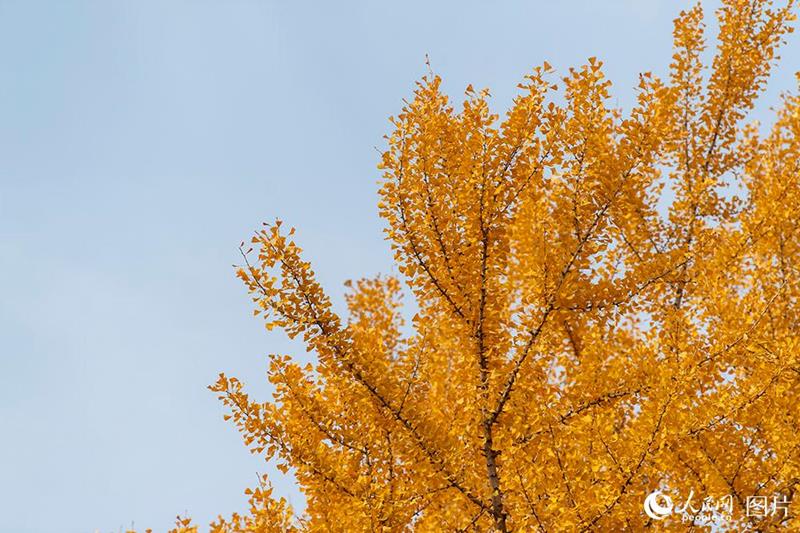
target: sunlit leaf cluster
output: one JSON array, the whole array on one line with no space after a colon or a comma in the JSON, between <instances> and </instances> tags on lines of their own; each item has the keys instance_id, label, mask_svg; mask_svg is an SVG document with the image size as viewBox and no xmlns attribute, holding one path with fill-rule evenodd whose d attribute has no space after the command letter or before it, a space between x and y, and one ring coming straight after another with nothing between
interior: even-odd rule
<instances>
[{"instance_id":1,"label":"sunlit leaf cluster","mask_svg":"<svg viewBox=\"0 0 800 533\"><path fill-rule=\"evenodd\" d=\"M392 124L381 162L380 210L398 274L348 283L347 316L338 315L290 232L273 223L257 233L238 273L267 324L301 340L317 358L303 366L287 355L271 355L269 378L275 390L273 399L253 399L237 379L222 375L214 386L249 448L294 475L308 503L301 514L273 495L267 481L252 491L250 512L214 522L212 532L289 531L640 531L654 525L642 511L642 499L656 487L713 496L732 495L735 509L731 530L800 529L795 516L746 517L744 499L751 495L794 495L800 482L800 275L800 97L785 95L770 129L747 123L747 116L766 83L794 16L792 2L726 0L718 13L719 35L709 55L702 6L681 12L674 25L674 51L666 78L641 74L633 107L628 113L612 107L611 84L596 58L560 77L546 63L524 78L510 108L502 117L491 110L489 91L467 88L463 104L450 101L435 74L425 76ZM668 530L705 529L671 518L658 524ZM193 531L187 521L175 531Z\"/></svg>"}]
</instances>

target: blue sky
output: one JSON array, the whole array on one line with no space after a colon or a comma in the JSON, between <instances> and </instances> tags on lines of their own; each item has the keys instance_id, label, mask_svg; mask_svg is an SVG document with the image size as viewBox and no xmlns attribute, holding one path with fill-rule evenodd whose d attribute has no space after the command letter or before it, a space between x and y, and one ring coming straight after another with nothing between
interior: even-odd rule
<instances>
[{"instance_id":1,"label":"blue sky","mask_svg":"<svg viewBox=\"0 0 800 533\"><path fill-rule=\"evenodd\" d=\"M670 58L671 22L685 1L647 0L488 2L296 2L223 0L54 1L0 0L0 437L0 531L20 533L117 531L132 524L164 531L185 510L200 523L245 507L244 487L254 484L257 472L276 472L246 450L207 386L221 370L241 378L257 396L269 397L264 377L268 352L306 354L279 332L267 333L251 314L249 300L233 272L238 244L264 221L279 217L298 228L298 239L337 303L345 280L393 270L376 209L377 151L394 115L425 71L426 52L449 93L458 100L467 84L491 88L498 111L506 107L523 75L546 59L561 71L594 55L604 60L620 106L629 106L638 70L663 72ZM766 118L780 91L796 87L792 73L800 69L797 38L791 37L781 67L755 116ZM290 480L275 477L276 489L297 504L303 502Z\"/></svg>"}]
</instances>

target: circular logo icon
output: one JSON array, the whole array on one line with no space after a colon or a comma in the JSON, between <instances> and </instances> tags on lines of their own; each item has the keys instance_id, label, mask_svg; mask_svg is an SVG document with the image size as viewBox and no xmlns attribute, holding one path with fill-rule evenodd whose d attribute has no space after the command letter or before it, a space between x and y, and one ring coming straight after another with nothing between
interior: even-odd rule
<instances>
[{"instance_id":1,"label":"circular logo icon","mask_svg":"<svg viewBox=\"0 0 800 533\"><path fill-rule=\"evenodd\" d=\"M658 490L654 490L645 498L643 506L644 512L651 518L655 520L661 520L667 517L673 511L673 503L670 497Z\"/></svg>"}]
</instances>

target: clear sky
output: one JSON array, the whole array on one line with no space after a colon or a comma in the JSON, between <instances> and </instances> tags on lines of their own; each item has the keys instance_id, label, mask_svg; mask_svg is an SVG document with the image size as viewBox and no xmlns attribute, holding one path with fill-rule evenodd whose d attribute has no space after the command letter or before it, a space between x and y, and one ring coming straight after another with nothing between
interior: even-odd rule
<instances>
[{"instance_id":1,"label":"clear sky","mask_svg":"<svg viewBox=\"0 0 800 533\"><path fill-rule=\"evenodd\" d=\"M388 124L425 70L425 53L456 100L468 83L491 88L498 111L506 107L523 75L546 59L562 70L595 54L605 61L620 106L629 106L638 70L663 73L670 57L671 21L685 0L530 0L526 2L319 2L263 0L98 0L74 1L0 0L0 531L4 533L105 533L132 525L165 531L177 513L188 512L200 523L245 507L244 488L256 482L256 472L275 472L248 452L207 386L220 370L243 379L254 394L267 399L266 353L305 353L278 332L265 332L233 271L238 243L265 221L279 217L298 228L298 238L323 282L340 305L343 280L393 270L376 207L377 159ZM764 117L780 91L796 87L791 73L800 69L797 39L792 36L781 67L757 116ZM277 491L303 504L290 480L275 477Z\"/></svg>"}]
</instances>

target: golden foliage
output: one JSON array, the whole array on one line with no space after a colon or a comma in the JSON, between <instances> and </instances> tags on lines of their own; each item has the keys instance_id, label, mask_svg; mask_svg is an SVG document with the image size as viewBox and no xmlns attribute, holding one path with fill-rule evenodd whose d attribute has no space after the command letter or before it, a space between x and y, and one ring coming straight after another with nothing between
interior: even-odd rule
<instances>
[{"instance_id":1,"label":"golden foliage","mask_svg":"<svg viewBox=\"0 0 800 533\"><path fill-rule=\"evenodd\" d=\"M269 378L275 388L274 400L262 403L250 399L237 379L222 375L214 386L251 450L293 472L308 502L300 517L265 484L251 493L251 513L212 524L212 532L277 531L639 531L653 523L642 511L643 497L658 487L705 495L733 495L733 528L800 528L795 516L747 517L743 505L748 494L794 494L800 481L799 421L800 243L800 98L787 96L768 135L742 123L762 89L793 16L792 2L778 7L766 0L727 0L719 12L720 34L712 64L703 65L704 17L699 4L675 20L674 51L668 81L641 74L635 107L627 114L608 106L610 84L595 57L557 83L548 63L528 75L503 119L489 111L489 93L469 87L458 111L441 91L439 76L424 77L397 118L381 163L383 174L379 207L402 279L380 277L349 284L347 320L339 317L292 237L278 222L258 232L239 272L265 322L303 340L318 360L304 367L285 356L271 356ZM405 325L401 305L404 281L419 310ZM672 516L659 525L684 531L687 526ZM175 532L195 531L186 521Z\"/></svg>"}]
</instances>

